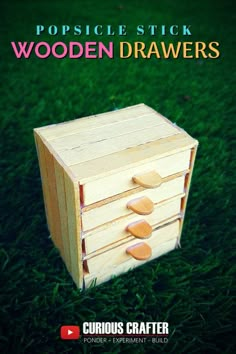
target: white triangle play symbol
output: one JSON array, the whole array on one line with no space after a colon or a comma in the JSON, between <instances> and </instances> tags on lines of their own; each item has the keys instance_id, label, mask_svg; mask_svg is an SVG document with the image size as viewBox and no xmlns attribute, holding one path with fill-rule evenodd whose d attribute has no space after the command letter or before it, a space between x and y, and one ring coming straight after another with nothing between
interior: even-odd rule
<instances>
[{"instance_id":1,"label":"white triangle play symbol","mask_svg":"<svg viewBox=\"0 0 236 354\"><path fill-rule=\"evenodd\" d=\"M68 335L74 334L73 333L73 331L69 330L68 331Z\"/></svg>"}]
</instances>

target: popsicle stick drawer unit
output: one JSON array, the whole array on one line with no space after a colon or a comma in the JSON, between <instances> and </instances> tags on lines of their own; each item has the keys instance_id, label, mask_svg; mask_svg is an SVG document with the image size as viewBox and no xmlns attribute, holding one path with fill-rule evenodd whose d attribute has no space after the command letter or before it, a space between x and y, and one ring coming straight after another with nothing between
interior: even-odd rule
<instances>
[{"instance_id":1,"label":"popsicle stick drawer unit","mask_svg":"<svg viewBox=\"0 0 236 354\"><path fill-rule=\"evenodd\" d=\"M47 221L50 234L78 288L86 288L93 284L98 284L158 257L178 247L180 240L190 183L198 142L177 126L143 103L128 108L35 129L34 132L40 168Z\"/></svg>"}]
</instances>

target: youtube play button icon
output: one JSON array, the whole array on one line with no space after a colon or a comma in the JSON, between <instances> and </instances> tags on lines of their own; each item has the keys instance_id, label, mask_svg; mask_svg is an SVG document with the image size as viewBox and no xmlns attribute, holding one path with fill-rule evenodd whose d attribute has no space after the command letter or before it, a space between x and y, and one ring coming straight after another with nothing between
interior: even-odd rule
<instances>
[{"instance_id":1,"label":"youtube play button icon","mask_svg":"<svg viewBox=\"0 0 236 354\"><path fill-rule=\"evenodd\" d=\"M60 333L61 339L66 340L75 340L79 339L80 335L80 327L78 326L71 325L67 325L65 326L61 326Z\"/></svg>"}]
</instances>

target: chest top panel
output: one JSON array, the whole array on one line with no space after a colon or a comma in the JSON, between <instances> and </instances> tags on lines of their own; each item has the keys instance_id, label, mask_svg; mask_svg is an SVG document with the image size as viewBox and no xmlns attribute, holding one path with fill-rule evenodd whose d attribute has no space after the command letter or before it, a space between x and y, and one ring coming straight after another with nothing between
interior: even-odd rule
<instances>
[{"instance_id":1,"label":"chest top panel","mask_svg":"<svg viewBox=\"0 0 236 354\"><path fill-rule=\"evenodd\" d=\"M36 131L41 137L51 152L58 160L63 165L69 170L74 178L82 183L88 181L126 169L128 165L133 167L141 163L147 162L189 149L196 144L196 140L192 139L188 134L151 108L142 103L134 106L102 114L82 118L67 122L36 129Z\"/></svg>"}]
</instances>

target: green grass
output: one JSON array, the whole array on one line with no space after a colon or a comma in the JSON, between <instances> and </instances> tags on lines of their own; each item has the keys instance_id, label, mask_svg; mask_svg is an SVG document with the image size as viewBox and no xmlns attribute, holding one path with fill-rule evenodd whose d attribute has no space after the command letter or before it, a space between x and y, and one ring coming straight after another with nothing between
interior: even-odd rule
<instances>
[{"instance_id":1,"label":"green grass","mask_svg":"<svg viewBox=\"0 0 236 354\"><path fill-rule=\"evenodd\" d=\"M47 1L5 2L1 4L0 38L1 82L0 90L1 158L1 186L0 293L0 354L35 353L186 353L235 353L233 330L233 280L235 276L235 265L233 261L233 243L235 244L235 105L235 18L232 2L201 0L197 2L184 1L150 1L150 5L142 1L81 2L60 0L54 6ZM182 248L129 273L83 293L77 290L49 238L44 213L40 178L32 131L36 127L123 107L143 102L148 104L180 125L200 141L182 240ZM141 23L168 24L192 24L193 41L220 41L221 55L218 60L122 60L118 58L111 60L40 60L33 57L29 60L17 60L11 51L10 41L38 40L34 34L35 24L51 24L127 24L130 28ZM62 342L59 338L59 327L64 324L81 324L85 321L169 321L170 337L168 344L111 345L103 347L99 344L91 346L74 342ZM131 32L125 40L132 41L137 38ZM52 40L45 35L42 40Z\"/></svg>"}]
</instances>

